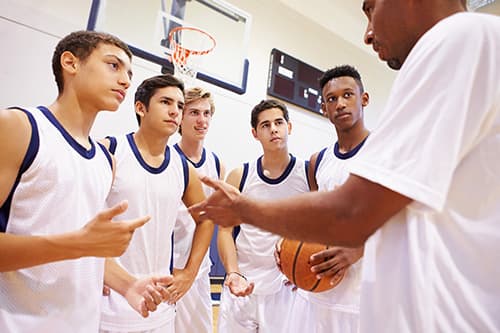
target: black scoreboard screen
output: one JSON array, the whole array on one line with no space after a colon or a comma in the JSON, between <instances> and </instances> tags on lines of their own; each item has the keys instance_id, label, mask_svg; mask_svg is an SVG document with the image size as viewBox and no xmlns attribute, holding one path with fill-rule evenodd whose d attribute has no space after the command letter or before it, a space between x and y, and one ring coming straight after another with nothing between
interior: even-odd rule
<instances>
[{"instance_id":1,"label":"black scoreboard screen","mask_svg":"<svg viewBox=\"0 0 500 333\"><path fill-rule=\"evenodd\" d=\"M321 93L318 80L324 72L303 62L276 49L272 49L270 57L270 61L268 77L267 94L299 106L316 113L321 114L320 106L321 104Z\"/></svg>"}]
</instances>

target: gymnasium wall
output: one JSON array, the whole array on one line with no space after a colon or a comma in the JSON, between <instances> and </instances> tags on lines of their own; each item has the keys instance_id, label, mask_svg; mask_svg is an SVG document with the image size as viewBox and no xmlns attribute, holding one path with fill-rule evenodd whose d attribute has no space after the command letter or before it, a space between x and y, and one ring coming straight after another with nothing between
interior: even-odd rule
<instances>
[{"instance_id":1,"label":"gymnasium wall","mask_svg":"<svg viewBox=\"0 0 500 333\"><path fill-rule=\"evenodd\" d=\"M253 15L248 58L250 63L247 92L242 96L200 81L200 85L212 91L215 97L216 111L206 143L212 149L219 153L228 170L261 154L260 144L252 138L249 120L250 111L255 104L266 97L266 89L269 55L272 48L276 48L323 70L345 63L356 65L363 77L366 90L370 93L371 103L365 110L365 117L368 128L373 128L387 98L395 73L389 69L372 54L355 46L343 39L341 33L337 34L308 19L276 0L225 0ZM51 58L53 50L59 39L74 30L86 29L91 0L1 0L0 5L0 28L1 42L0 65L0 107L49 104L56 98L57 92L51 69ZM289 104L290 114L293 127L289 142L290 152L304 159L336 139L333 126L321 116ZM137 86L144 78L161 73L159 67L136 57L133 61L133 83L124 102L116 113L104 112L98 116L92 135L99 137L133 131L137 127L133 110L133 94ZM124 19L133 20L133 15L124 15ZM171 144L178 140L178 136L171 138ZM336 19L333 12L331 19Z\"/></svg>"}]
</instances>

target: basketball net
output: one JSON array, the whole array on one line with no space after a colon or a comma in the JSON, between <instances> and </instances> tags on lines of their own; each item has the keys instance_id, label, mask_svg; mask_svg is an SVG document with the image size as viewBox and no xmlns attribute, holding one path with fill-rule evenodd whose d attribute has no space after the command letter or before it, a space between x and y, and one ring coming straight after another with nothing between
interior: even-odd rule
<instances>
[{"instance_id":1,"label":"basketball net","mask_svg":"<svg viewBox=\"0 0 500 333\"><path fill-rule=\"evenodd\" d=\"M215 48L216 42L212 36L203 30L192 27L180 26L174 28L169 32L169 36L171 52L171 59L170 59L174 66L174 74L183 79L187 83L193 84L196 77L201 59Z\"/></svg>"}]
</instances>

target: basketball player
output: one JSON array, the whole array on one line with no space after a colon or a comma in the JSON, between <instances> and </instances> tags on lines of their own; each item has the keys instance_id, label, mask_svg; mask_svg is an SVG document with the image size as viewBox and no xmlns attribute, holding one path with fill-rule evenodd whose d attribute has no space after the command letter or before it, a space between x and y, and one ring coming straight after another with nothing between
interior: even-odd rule
<instances>
[{"instance_id":1,"label":"basketball player","mask_svg":"<svg viewBox=\"0 0 500 333\"><path fill-rule=\"evenodd\" d=\"M204 141L209 129L215 109L215 105L210 92L198 87L188 89L185 93L185 103L182 114L182 119L179 128L181 140L173 146L196 170L198 174L220 179L224 178L224 167L216 154L204 147ZM194 282L189 290L176 304L175 332L213 332L213 320L209 273L211 262L209 252L204 259ZM183 204L178 215L174 231L174 271L185 267L191 248L195 223ZM204 186L204 191L207 196L213 191L210 187Z\"/></svg>"},{"instance_id":2,"label":"basketball player","mask_svg":"<svg viewBox=\"0 0 500 333\"><path fill-rule=\"evenodd\" d=\"M221 182L206 181L220 189L206 202L191 210L205 210L205 215L227 226L241 221L285 235L311 241L360 246L379 228L376 238L371 237L365 247L360 311L362 332L500 332L500 291L497 278L500 274L497 255L500 251L500 180L498 176L500 143L500 63L500 17L491 15L465 12L462 0L389 1L365 0L362 8L369 19L364 39L392 69L401 70L397 77L379 124L349 167L351 174L346 182L334 191L313 193L275 202L262 202L239 195L237 190Z\"/></svg>"},{"instance_id":3,"label":"basketball player","mask_svg":"<svg viewBox=\"0 0 500 333\"><path fill-rule=\"evenodd\" d=\"M112 158L104 148L89 138L89 132L99 110L116 110L124 98L130 83L132 55L125 43L115 37L104 33L77 31L63 38L57 45L52 58L52 65L58 89L58 97L50 106L26 109L16 108L0 111L0 253L0 332L94 332L98 331L100 311L99 304L103 284L104 258L120 255L125 250L135 229L143 225L150 218L132 214L129 221L111 221L127 209L127 203L122 201L105 210L105 200L111 186L113 174ZM137 312L147 316L149 297L158 296L155 291L149 296L145 283L121 290ZM148 294L148 303L143 299L142 291Z\"/></svg>"},{"instance_id":4,"label":"basketball player","mask_svg":"<svg viewBox=\"0 0 500 333\"><path fill-rule=\"evenodd\" d=\"M289 320L289 313L295 295L290 287L284 284L285 278L275 264L274 255L275 244L279 240L279 236L255 227L242 224L236 239L233 239L233 228L220 228L218 235L219 254L227 273L221 297L218 324L218 333L243 332L282 332L284 323ZM277 100L263 100L253 108L251 115L252 134L262 145L263 155L256 160L232 171L228 176L227 182L239 188L244 196L266 199L287 197L299 193L309 191L307 176L307 163L289 154L287 142L292 126L286 106Z\"/></svg>"},{"instance_id":5,"label":"basketball player","mask_svg":"<svg viewBox=\"0 0 500 333\"><path fill-rule=\"evenodd\" d=\"M169 139L178 129L184 104L184 84L172 75L160 75L144 80L135 92L135 110L139 125L138 131L117 138L109 137L104 141L116 158L117 172L107 203L111 206L125 198L129 198L129 210L126 214L141 214L147 212L151 215L151 222L135 234L128 248L123 255L116 259L106 259L105 283L109 284L128 280L132 276L138 277L158 274L162 276L171 274L173 250L172 235L177 214L182 202L187 206L205 199L201 183L194 168L167 144ZM175 303L187 292L194 280L209 245L213 230L212 221L195 219L196 223L190 255L184 268L173 271L173 280L165 287L166 295L162 294L160 300L168 301L160 303L157 310L145 319L130 310L126 298L113 291L108 295L103 297L103 305L101 321L101 332L174 332Z\"/></svg>"},{"instance_id":6,"label":"basketball player","mask_svg":"<svg viewBox=\"0 0 500 333\"><path fill-rule=\"evenodd\" d=\"M347 163L359 152L370 133L364 124L363 109L369 103L369 95L364 90L360 75L356 69L345 64L326 71L319 81L323 100L321 107L323 113L335 127L337 138L337 142L311 156L309 173L311 187L320 191L326 191L331 190L345 182L349 175ZM363 253L363 248L332 247L313 256L312 260L323 262L312 268L322 278L333 278L338 274L343 274L343 280L333 289L318 293L308 292L298 288L290 321L289 332L335 333L359 332L359 307L361 272L361 264L359 260ZM311 325L312 321L322 325Z\"/></svg>"}]
</instances>

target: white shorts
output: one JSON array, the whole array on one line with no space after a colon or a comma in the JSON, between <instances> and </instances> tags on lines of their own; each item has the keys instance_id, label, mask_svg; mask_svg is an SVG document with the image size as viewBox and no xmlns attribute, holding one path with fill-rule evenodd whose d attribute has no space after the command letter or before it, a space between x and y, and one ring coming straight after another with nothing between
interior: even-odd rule
<instances>
[{"instance_id":1,"label":"white shorts","mask_svg":"<svg viewBox=\"0 0 500 333\"><path fill-rule=\"evenodd\" d=\"M174 320L172 320L160 327L153 329L137 331L117 331L103 330L99 330L99 333L175 333Z\"/></svg>"},{"instance_id":2,"label":"white shorts","mask_svg":"<svg viewBox=\"0 0 500 333\"><path fill-rule=\"evenodd\" d=\"M289 320L290 311L293 304L293 300L296 294L290 287L283 285L278 292L270 295L257 295L253 294L243 297L237 297L230 293L228 287L224 286L221 297L218 321L218 333L232 333L236 332L241 333L252 332L267 333L286 332L284 328Z\"/></svg>"},{"instance_id":3,"label":"white shorts","mask_svg":"<svg viewBox=\"0 0 500 333\"><path fill-rule=\"evenodd\" d=\"M286 332L295 333L303 332L314 333L357 333L359 330L359 313L348 311L340 311L324 304L315 303L310 301L298 294L297 293L292 307L289 325Z\"/></svg>"},{"instance_id":4,"label":"white shorts","mask_svg":"<svg viewBox=\"0 0 500 333\"><path fill-rule=\"evenodd\" d=\"M176 304L175 332L182 333L211 333L212 331L213 320L210 287L210 282L208 274L196 279L188 291Z\"/></svg>"}]
</instances>

